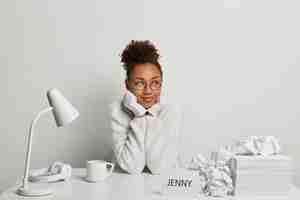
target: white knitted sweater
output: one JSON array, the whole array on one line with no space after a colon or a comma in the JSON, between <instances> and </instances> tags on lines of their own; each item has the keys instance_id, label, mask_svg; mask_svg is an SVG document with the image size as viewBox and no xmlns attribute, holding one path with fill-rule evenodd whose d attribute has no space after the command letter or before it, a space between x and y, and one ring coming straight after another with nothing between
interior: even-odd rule
<instances>
[{"instance_id":1,"label":"white knitted sweater","mask_svg":"<svg viewBox=\"0 0 300 200\"><path fill-rule=\"evenodd\" d=\"M178 165L178 151L179 133L182 121L182 115L178 108L168 105L157 104L153 106L148 110L149 114L141 117L135 117L129 112L124 107L121 101L116 101L110 105L112 135L113 141L113 149L115 158L120 167L129 173L136 174L142 172L145 166L154 174L160 174L169 169Z\"/></svg>"}]
</instances>

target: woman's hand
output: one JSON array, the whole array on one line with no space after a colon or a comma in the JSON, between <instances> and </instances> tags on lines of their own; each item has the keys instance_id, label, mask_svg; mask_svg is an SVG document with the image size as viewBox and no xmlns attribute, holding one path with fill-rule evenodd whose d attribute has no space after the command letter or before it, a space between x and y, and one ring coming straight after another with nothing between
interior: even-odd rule
<instances>
[{"instance_id":1,"label":"woman's hand","mask_svg":"<svg viewBox=\"0 0 300 200\"><path fill-rule=\"evenodd\" d=\"M146 110L143 106L138 103L137 100L136 96L128 90L127 91L123 98L123 105L128 109L133 112L133 114L137 117L143 116L145 114Z\"/></svg>"}]
</instances>

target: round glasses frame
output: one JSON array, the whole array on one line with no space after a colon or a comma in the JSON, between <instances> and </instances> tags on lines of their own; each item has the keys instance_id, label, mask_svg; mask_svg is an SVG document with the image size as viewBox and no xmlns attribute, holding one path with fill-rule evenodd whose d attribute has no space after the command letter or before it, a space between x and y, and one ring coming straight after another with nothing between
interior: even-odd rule
<instances>
[{"instance_id":1,"label":"round glasses frame","mask_svg":"<svg viewBox=\"0 0 300 200\"><path fill-rule=\"evenodd\" d=\"M148 83L146 81L140 80L132 80L132 85L134 90L138 91L143 90L149 85L150 89L156 91L154 90L158 90L161 89L162 83L162 81L160 80L153 80Z\"/></svg>"}]
</instances>

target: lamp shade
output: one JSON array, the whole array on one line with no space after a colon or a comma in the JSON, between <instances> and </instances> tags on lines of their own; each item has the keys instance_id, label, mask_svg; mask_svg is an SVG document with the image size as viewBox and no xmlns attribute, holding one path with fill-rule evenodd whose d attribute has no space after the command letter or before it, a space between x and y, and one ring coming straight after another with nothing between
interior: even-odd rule
<instances>
[{"instance_id":1,"label":"lamp shade","mask_svg":"<svg viewBox=\"0 0 300 200\"><path fill-rule=\"evenodd\" d=\"M54 88L47 91L47 97L50 105L53 109L52 110L56 123L58 127L63 126L71 122L76 119L79 115L79 113L72 105L61 93L58 89Z\"/></svg>"}]
</instances>

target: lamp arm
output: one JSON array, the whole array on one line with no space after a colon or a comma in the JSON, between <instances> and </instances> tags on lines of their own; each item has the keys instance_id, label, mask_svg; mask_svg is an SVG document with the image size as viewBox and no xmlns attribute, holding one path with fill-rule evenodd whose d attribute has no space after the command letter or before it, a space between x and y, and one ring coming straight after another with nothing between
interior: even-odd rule
<instances>
[{"instance_id":1,"label":"lamp arm","mask_svg":"<svg viewBox=\"0 0 300 200\"><path fill-rule=\"evenodd\" d=\"M29 169L30 165L31 150L33 134L34 132L34 128L36 123L42 115L54 109L52 108L54 107L49 107L39 112L33 120L32 119L31 125L29 131L29 136L28 136L26 157L25 166L24 174L22 188L26 189L28 184Z\"/></svg>"}]
</instances>

